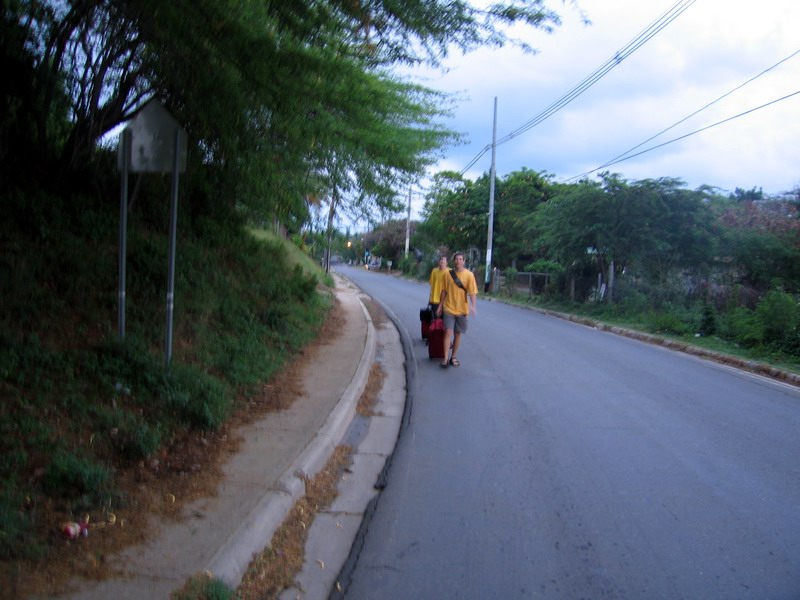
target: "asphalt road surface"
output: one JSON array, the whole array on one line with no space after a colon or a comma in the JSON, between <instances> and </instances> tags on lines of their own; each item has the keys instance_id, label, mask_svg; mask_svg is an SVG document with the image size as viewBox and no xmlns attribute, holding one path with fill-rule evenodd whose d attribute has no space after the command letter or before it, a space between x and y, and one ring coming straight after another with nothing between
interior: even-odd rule
<instances>
[{"instance_id":1,"label":"asphalt road surface","mask_svg":"<svg viewBox=\"0 0 800 600\"><path fill-rule=\"evenodd\" d=\"M501 303L481 300L462 341L461 368L442 369L429 358L419 333L419 309L427 303L427 286L379 273L340 266L336 269L390 309L413 341L416 375L409 425L401 434L384 489L345 579L347 599L491 599L495 598L800 599L800 390L693 357Z\"/></svg>"}]
</instances>

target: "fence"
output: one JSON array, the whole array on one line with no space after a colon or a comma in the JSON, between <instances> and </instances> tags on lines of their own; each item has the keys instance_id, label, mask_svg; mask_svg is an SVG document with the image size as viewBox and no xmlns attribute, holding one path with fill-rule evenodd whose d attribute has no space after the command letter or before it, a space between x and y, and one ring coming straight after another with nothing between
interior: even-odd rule
<instances>
[{"instance_id":1,"label":"fence","mask_svg":"<svg viewBox=\"0 0 800 600\"><path fill-rule=\"evenodd\" d=\"M493 291L500 291L511 294L527 294L529 299L535 295L542 295L550 282L550 274L546 273L537 273L503 272L495 271L497 279L493 286Z\"/></svg>"}]
</instances>

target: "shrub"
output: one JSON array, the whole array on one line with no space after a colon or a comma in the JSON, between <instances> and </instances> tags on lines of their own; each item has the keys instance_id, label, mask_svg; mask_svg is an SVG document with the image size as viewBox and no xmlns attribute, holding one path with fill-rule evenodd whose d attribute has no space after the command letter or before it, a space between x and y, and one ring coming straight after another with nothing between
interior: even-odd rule
<instances>
[{"instance_id":1,"label":"shrub","mask_svg":"<svg viewBox=\"0 0 800 600\"><path fill-rule=\"evenodd\" d=\"M651 312L645 317L646 326L652 333L658 333L678 335L684 335L691 332L693 326L673 311L660 311L658 312Z\"/></svg>"},{"instance_id":2,"label":"shrub","mask_svg":"<svg viewBox=\"0 0 800 600\"><path fill-rule=\"evenodd\" d=\"M700 334L707 337L714 335L717 331L717 324L716 313L713 306L709 303L705 302L702 307L702 314L698 330Z\"/></svg>"},{"instance_id":3,"label":"shrub","mask_svg":"<svg viewBox=\"0 0 800 600\"><path fill-rule=\"evenodd\" d=\"M159 447L162 441L161 424L151 425L140 416L126 413L120 418L116 428L117 434L112 442L122 456L129 459L145 458L155 452Z\"/></svg>"},{"instance_id":4,"label":"shrub","mask_svg":"<svg viewBox=\"0 0 800 600\"><path fill-rule=\"evenodd\" d=\"M644 314L654 306L648 297L645 289L624 279L620 279L617 283L615 289L615 305L622 314Z\"/></svg>"},{"instance_id":5,"label":"shrub","mask_svg":"<svg viewBox=\"0 0 800 600\"><path fill-rule=\"evenodd\" d=\"M727 313L720 321L720 332L726 338L734 341L742 346L751 348L761 345L764 339L764 335L762 323L757 317L755 312L745 307L738 307Z\"/></svg>"},{"instance_id":6,"label":"shrub","mask_svg":"<svg viewBox=\"0 0 800 600\"><path fill-rule=\"evenodd\" d=\"M189 365L176 364L171 369L165 380L164 398L169 406L177 410L182 420L199 429L217 429L223 424L230 411L232 403L231 397L222 382Z\"/></svg>"},{"instance_id":7,"label":"shrub","mask_svg":"<svg viewBox=\"0 0 800 600\"><path fill-rule=\"evenodd\" d=\"M234 592L221 580L210 578L204 574L192 577L187 581L181 589L173 593L172 597L175 600L227 600L234 597Z\"/></svg>"},{"instance_id":8,"label":"shrub","mask_svg":"<svg viewBox=\"0 0 800 600\"><path fill-rule=\"evenodd\" d=\"M54 498L79 499L84 507L101 501L108 490L108 484L112 476L106 468L71 452L61 450L56 452L43 478L42 485L44 492Z\"/></svg>"},{"instance_id":9,"label":"shrub","mask_svg":"<svg viewBox=\"0 0 800 600\"><path fill-rule=\"evenodd\" d=\"M561 275L566 272L565 268L559 263L551 260L543 259L539 259L529 264L524 267L524 272L535 273L547 273L553 275Z\"/></svg>"},{"instance_id":10,"label":"shrub","mask_svg":"<svg viewBox=\"0 0 800 600\"><path fill-rule=\"evenodd\" d=\"M800 323L800 310L796 301L793 296L785 292L776 290L768 293L757 306L755 313L760 322L763 333L763 341L776 349L793 352L798 346L798 323Z\"/></svg>"}]
</instances>

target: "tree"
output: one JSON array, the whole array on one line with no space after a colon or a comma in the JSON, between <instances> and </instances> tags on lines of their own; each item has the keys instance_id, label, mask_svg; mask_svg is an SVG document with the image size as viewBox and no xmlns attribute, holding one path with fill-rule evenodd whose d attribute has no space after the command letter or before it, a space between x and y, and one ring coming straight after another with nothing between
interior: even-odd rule
<instances>
[{"instance_id":1,"label":"tree","mask_svg":"<svg viewBox=\"0 0 800 600\"><path fill-rule=\"evenodd\" d=\"M800 291L800 227L793 204L780 201L769 201L755 202L748 200L727 199L717 198L713 205L720 233L720 255L722 259L717 266L717 272L725 272L724 281L741 284L762 294L774 288L780 288L789 291Z\"/></svg>"},{"instance_id":2,"label":"tree","mask_svg":"<svg viewBox=\"0 0 800 600\"><path fill-rule=\"evenodd\" d=\"M675 270L700 265L711 256L710 214L703 203L701 194L682 190L682 181L670 178L629 182L616 175L603 173L597 182L586 181L562 188L563 192L538 207L533 225L540 246L567 269L581 266L590 256L596 263L598 271L609 287L609 301L613 298L614 277L623 273L630 267L638 267L640 277L655 277L662 285Z\"/></svg>"},{"instance_id":3,"label":"tree","mask_svg":"<svg viewBox=\"0 0 800 600\"><path fill-rule=\"evenodd\" d=\"M392 261L395 266L399 265L400 260L404 257L407 222L405 219L395 219L388 221L377 227L365 236L365 243L370 250L371 254L382 257L385 261ZM413 234L417 224L416 222L411 222L411 233Z\"/></svg>"},{"instance_id":4,"label":"tree","mask_svg":"<svg viewBox=\"0 0 800 600\"><path fill-rule=\"evenodd\" d=\"M488 224L488 211L489 177L485 174L473 183L454 172L441 172L436 175L431 190L427 195L422 211L424 222L419 231L431 247L464 250L472 247L485 248Z\"/></svg>"},{"instance_id":5,"label":"tree","mask_svg":"<svg viewBox=\"0 0 800 600\"><path fill-rule=\"evenodd\" d=\"M438 0L424 3L369 2L344 0L279 2L224 0L166 3L156 0L46 0L11 2L4 11L3 63L17 65L27 86L9 88L4 106L32 122L40 148L50 148L63 173L81 168L101 137L136 112L149 99L157 96L188 130L195 165L216 165L213 183L226 201L263 212L300 212L309 173L319 171L328 178L331 161L371 198L387 198L388 188L410 180L431 160L430 153L453 139L453 134L435 124L442 113L443 97L430 90L406 84L387 75L387 68L399 62L436 64L452 47L466 51L485 44L525 43L507 37L504 29L518 23L546 29L559 22L556 14L546 9L542 0L513 0L478 9L466 2ZM13 131L10 118L0 119L2 139ZM17 110L27 98L33 100L30 109ZM64 112L53 110L63 100Z\"/></svg>"},{"instance_id":6,"label":"tree","mask_svg":"<svg viewBox=\"0 0 800 600\"><path fill-rule=\"evenodd\" d=\"M712 213L702 190L692 191L684 189L685 185L681 180L672 178L662 178L637 181L634 186L641 194L650 196L652 211L647 243L642 245L637 261L642 270L642 274L662 286L666 285L668 278L680 273L692 272L699 273L707 270L715 254L717 233Z\"/></svg>"},{"instance_id":7,"label":"tree","mask_svg":"<svg viewBox=\"0 0 800 600\"><path fill-rule=\"evenodd\" d=\"M517 263L524 265L534 260L534 241L532 237L529 222L537 207L548 199L556 190L551 181L552 176L544 172L537 172L524 168L504 176L497 184L495 208L495 229L493 255L493 260L496 264L517 268Z\"/></svg>"}]
</instances>

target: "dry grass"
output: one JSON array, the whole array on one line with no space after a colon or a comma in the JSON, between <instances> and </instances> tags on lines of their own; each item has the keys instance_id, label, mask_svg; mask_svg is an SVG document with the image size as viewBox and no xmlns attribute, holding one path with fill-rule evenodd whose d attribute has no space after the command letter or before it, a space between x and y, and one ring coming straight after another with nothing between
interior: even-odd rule
<instances>
[{"instance_id":1,"label":"dry grass","mask_svg":"<svg viewBox=\"0 0 800 600\"><path fill-rule=\"evenodd\" d=\"M304 549L309 529L317 514L331 506L338 494L338 483L350 462L352 450L349 446L339 446L323 470L311 481L306 480L306 495L296 503L286 520L273 537L268 547L252 561L235 596L238 600L273 599L278 597L283 590L293 585L294 576L300 571L305 559ZM385 379L385 373L379 363L373 363L366 387L358 402L357 412L363 416L375 416L374 408Z\"/></svg>"},{"instance_id":2,"label":"dry grass","mask_svg":"<svg viewBox=\"0 0 800 600\"><path fill-rule=\"evenodd\" d=\"M366 307L375 327L378 328L382 328L388 326L389 322L388 318L384 311L377 302L370 298L362 298L362 301Z\"/></svg>"},{"instance_id":3,"label":"dry grass","mask_svg":"<svg viewBox=\"0 0 800 600\"><path fill-rule=\"evenodd\" d=\"M362 416L368 417L381 415L375 412L375 407L377 404L379 394L383 386L386 376L386 374L379 362L374 362L371 368L367 384L364 392L359 400L357 407L357 413Z\"/></svg>"},{"instance_id":4,"label":"dry grass","mask_svg":"<svg viewBox=\"0 0 800 600\"><path fill-rule=\"evenodd\" d=\"M268 600L277 598L284 589L292 586L295 574L301 570L305 557L304 550L310 528L319 512L329 507L337 497L339 480L350 462L352 449L349 445L338 446L322 471L312 480L306 480L306 494L294 506L284 522L274 535L269 546L251 562L236 593L236 598L242 600Z\"/></svg>"}]
</instances>

